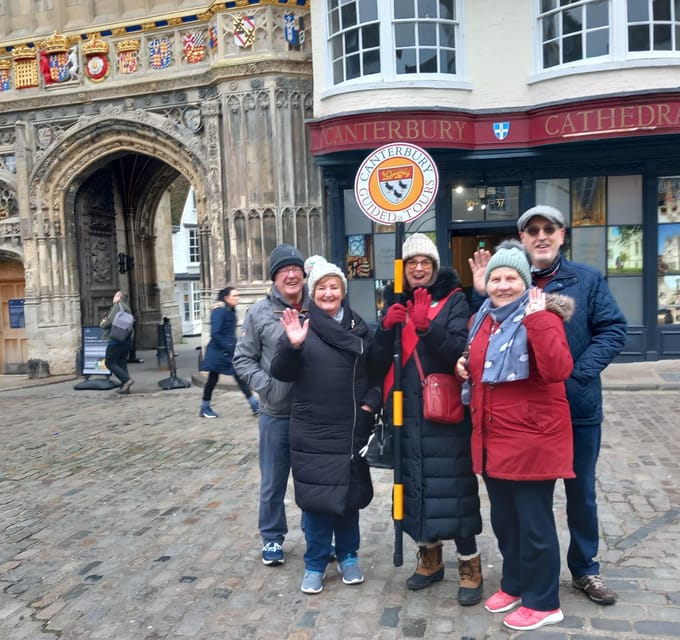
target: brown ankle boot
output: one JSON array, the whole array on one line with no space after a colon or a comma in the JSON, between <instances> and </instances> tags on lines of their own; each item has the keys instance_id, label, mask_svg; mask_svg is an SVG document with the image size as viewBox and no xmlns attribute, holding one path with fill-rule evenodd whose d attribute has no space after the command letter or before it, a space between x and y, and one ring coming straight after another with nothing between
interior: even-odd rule
<instances>
[{"instance_id":1,"label":"brown ankle boot","mask_svg":"<svg viewBox=\"0 0 680 640\"><path fill-rule=\"evenodd\" d=\"M473 558L464 559L459 556L458 563L458 569L460 580L460 585L457 597L458 603L463 606L471 606L479 603L482 599L483 581L481 567L481 556L478 552Z\"/></svg>"},{"instance_id":2,"label":"brown ankle boot","mask_svg":"<svg viewBox=\"0 0 680 640\"><path fill-rule=\"evenodd\" d=\"M425 588L434 583L442 580L444 576L444 564L442 554L442 543L431 547L423 545L418 547L418 565L416 570L412 576L407 580L407 587L411 590L420 590Z\"/></svg>"}]
</instances>

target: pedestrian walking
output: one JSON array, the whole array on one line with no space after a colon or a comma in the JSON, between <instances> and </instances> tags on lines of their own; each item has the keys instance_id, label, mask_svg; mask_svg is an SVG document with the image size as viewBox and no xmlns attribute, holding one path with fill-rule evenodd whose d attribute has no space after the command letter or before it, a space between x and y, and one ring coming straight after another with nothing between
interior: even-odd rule
<instances>
[{"instance_id":1,"label":"pedestrian walking","mask_svg":"<svg viewBox=\"0 0 680 640\"><path fill-rule=\"evenodd\" d=\"M468 342L468 353L458 360L455 371L465 382L464 396L470 405L473 423L472 450L475 472L483 475L489 497L491 522L503 560L500 589L486 601L485 608L492 612L507 612L522 604L504 618L505 626L517 630L531 630L563 621L559 597L560 556L559 541L553 513L553 497L556 479L574 477L571 423L564 382L572 372L573 364L563 325L573 311L573 300L531 287L530 267L521 243L508 242L500 245L485 268L487 298L473 319Z\"/></svg>"},{"instance_id":2,"label":"pedestrian walking","mask_svg":"<svg viewBox=\"0 0 680 640\"><path fill-rule=\"evenodd\" d=\"M575 478L565 480L567 519L570 536L567 563L572 576L572 586L581 591L594 602L603 605L616 603L617 596L600 575L600 564L597 558L599 543L599 526L596 493L596 468L602 438L602 392L601 373L623 349L626 341L626 321L600 272L590 266L569 260L561 252L566 232L566 218L559 209L545 205L537 205L524 212L516 222L520 238L529 256L532 282L547 293L560 292L574 299L574 316L564 327L575 367L565 385L572 421ZM484 275L490 253L481 249L469 260L476 292L485 296Z\"/></svg>"},{"instance_id":3,"label":"pedestrian walking","mask_svg":"<svg viewBox=\"0 0 680 640\"><path fill-rule=\"evenodd\" d=\"M206 418L217 418L218 416L211 406L212 395L220 375L232 375L246 398L254 415L259 416L259 402L248 385L236 373L233 366L233 357L236 344L236 337L237 317L236 308L240 299L239 291L233 287L226 287L219 292L216 301L211 308L211 338L206 348L205 356L200 366L200 371L209 372L203 391L202 400L199 416Z\"/></svg>"},{"instance_id":4,"label":"pedestrian walking","mask_svg":"<svg viewBox=\"0 0 680 640\"><path fill-rule=\"evenodd\" d=\"M285 309L291 309L306 315L309 304L304 271L304 258L296 247L283 243L274 248L270 257L269 277L274 281L267 296L253 305L246 314L236 346L233 363L237 374L260 397L259 440L260 492L258 521L262 544L262 560L265 565L278 566L285 562L282 544L288 531L284 501L290 469L289 427L291 404L291 383L274 379L270 372L270 364L279 338L284 330L281 321Z\"/></svg>"},{"instance_id":5,"label":"pedestrian walking","mask_svg":"<svg viewBox=\"0 0 680 640\"><path fill-rule=\"evenodd\" d=\"M367 355L372 332L364 321L346 302L347 280L340 268L315 255L307 261L314 263L307 277L311 300L307 319L301 319L298 311L288 308L283 311L282 322L285 332L279 340L271 365L271 373L275 378L292 383L290 434L291 461L296 502L303 512L303 527L306 541L305 570L300 590L309 594L319 593L323 588L323 579L329 559L335 554L344 585L355 585L365 581L357 559L360 542L359 511L370 503L373 493L369 467L358 451L366 444L373 425L373 414L381 408L381 392L377 375L369 373Z\"/></svg>"},{"instance_id":6,"label":"pedestrian walking","mask_svg":"<svg viewBox=\"0 0 680 640\"><path fill-rule=\"evenodd\" d=\"M423 589L444 578L443 541L453 539L456 545L459 577L458 602L465 606L480 603L482 596L483 582L480 556L475 537L482 529L477 478L473 472L470 448L471 421L467 411L461 423L438 423L423 418L423 391L416 358L420 361L424 376L436 372L452 374L454 365L466 346L468 333L469 307L455 270L441 267L438 250L430 238L421 232L408 236L402 247L405 283L404 293L396 296L391 285L384 291L385 313L371 348L371 360L387 374L384 384L386 420L391 423L393 404L391 396L394 378L392 368L396 324L402 324L402 364L403 414L402 458L404 494L403 530L416 542L418 563L415 572L406 580L407 587L412 590Z\"/></svg>"},{"instance_id":7,"label":"pedestrian walking","mask_svg":"<svg viewBox=\"0 0 680 640\"><path fill-rule=\"evenodd\" d=\"M111 337L110 332L115 317L121 310L131 314L131 310L127 302L128 296L124 291L118 291L114 294L109 312L100 323L100 327L104 330L102 334L102 340L108 342L105 353L105 364L108 370L120 380L120 386L116 390L116 394L125 395L130 394L130 387L135 383L128 373L128 360L133 345L134 335L134 328L130 331L125 339L115 339Z\"/></svg>"}]
</instances>

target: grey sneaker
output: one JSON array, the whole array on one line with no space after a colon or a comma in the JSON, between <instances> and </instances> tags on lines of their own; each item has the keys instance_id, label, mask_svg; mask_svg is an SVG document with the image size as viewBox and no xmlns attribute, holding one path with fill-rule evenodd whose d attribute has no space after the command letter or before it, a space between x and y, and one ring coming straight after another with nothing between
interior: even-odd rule
<instances>
[{"instance_id":1,"label":"grey sneaker","mask_svg":"<svg viewBox=\"0 0 680 640\"><path fill-rule=\"evenodd\" d=\"M301 591L308 594L315 594L320 593L323 589L323 580L324 574L318 571L306 570L303 579L301 587Z\"/></svg>"},{"instance_id":2,"label":"grey sneaker","mask_svg":"<svg viewBox=\"0 0 680 640\"><path fill-rule=\"evenodd\" d=\"M344 584L348 585L361 584L364 580L364 576L358 565L358 559L354 556L350 556L343 561L338 563L338 570L342 575L342 580Z\"/></svg>"},{"instance_id":3,"label":"grey sneaker","mask_svg":"<svg viewBox=\"0 0 680 640\"><path fill-rule=\"evenodd\" d=\"M610 588L609 588L600 575L585 575L572 578L572 585L574 588L584 592L590 600L598 604L605 605L614 604L617 599L617 594Z\"/></svg>"}]
</instances>

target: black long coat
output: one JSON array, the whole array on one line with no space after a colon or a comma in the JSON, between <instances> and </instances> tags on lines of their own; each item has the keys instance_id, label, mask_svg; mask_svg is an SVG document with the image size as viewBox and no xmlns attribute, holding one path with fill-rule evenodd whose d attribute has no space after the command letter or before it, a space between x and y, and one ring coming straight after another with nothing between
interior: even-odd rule
<instances>
[{"instance_id":1,"label":"black long coat","mask_svg":"<svg viewBox=\"0 0 680 640\"><path fill-rule=\"evenodd\" d=\"M206 348L205 356L200 367L201 371L215 372L225 375L234 375L234 370L232 362L236 341L236 333L237 317L235 308L223 303L218 303L213 308L211 315L211 338Z\"/></svg>"},{"instance_id":2,"label":"black long coat","mask_svg":"<svg viewBox=\"0 0 680 640\"><path fill-rule=\"evenodd\" d=\"M480 533L482 529L477 476L473 473L470 443L471 425L467 409L462 424L443 424L426 421L422 416L422 391L417 369L412 356L403 364L402 381L403 392L402 463L404 491L404 511L403 530L417 542L429 542L441 539L466 538ZM425 376L432 372L453 373L456 362L465 348L468 332L469 307L463 291L453 294L444 304L425 332L416 332L418 339L417 348ZM386 330L380 325L370 352L371 363L386 372L391 364L396 330ZM457 274L451 268L441 268L433 284L427 288L434 301L443 300L447 294L460 286ZM396 300L393 288L385 290L385 312ZM391 393L384 407L388 422L392 422L392 400ZM413 297L413 291L402 293L399 301L404 304Z\"/></svg>"},{"instance_id":3,"label":"black long coat","mask_svg":"<svg viewBox=\"0 0 680 640\"><path fill-rule=\"evenodd\" d=\"M271 375L280 380L293 383L289 442L296 503L304 511L341 515L352 509L361 509L369 504L374 495L368 466L358 452L366 443L373 424L372 413L361 410L361 405L366 404L378 410L380 406L380 388L371 384L367 367L367 353L372 334L365 322L345 304L343 321L339 323L318 308L314 303L310 303L309 315L310 323L306 339L300 349L293 349L285 333L279 339L271 365Z\"/></svg>"}]
</instances>

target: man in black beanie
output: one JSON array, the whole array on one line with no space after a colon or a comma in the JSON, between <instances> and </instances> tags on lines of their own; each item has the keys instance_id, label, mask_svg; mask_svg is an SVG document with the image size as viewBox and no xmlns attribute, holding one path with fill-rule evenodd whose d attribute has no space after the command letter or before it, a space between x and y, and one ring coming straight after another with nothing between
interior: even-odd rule
<instances>
[{"instance_id":1,"label":"man in black beanie","mask_svg":"<svg viewBox=\"0 0 680 640\"><path fill-rule=\"evenodd\" d=\"M233 362L237 374L251 388L258 393L260 400L259 437L259 460L261 477L259 513L259 528L263 542L262 562L270 567L285 563L282 546L287 530L284 501L290 470L289 432L291 383L284 383L271 377L269 367L278 340L283 331L281 320L284 308L293 308L301 314L307 313L309 298L304 279L304 258L297 248L289 244L279 244L271 253L269 275L273 283L269 294L250 308L245 317L235 350Z\"/></svg>"}]
</instances>

